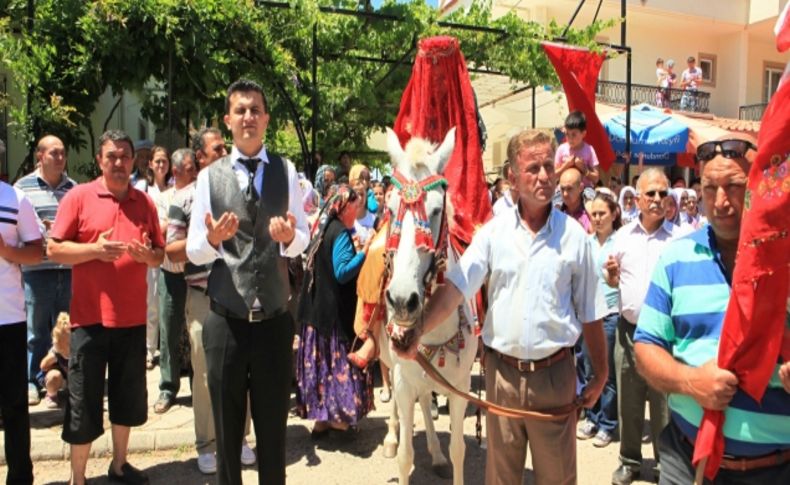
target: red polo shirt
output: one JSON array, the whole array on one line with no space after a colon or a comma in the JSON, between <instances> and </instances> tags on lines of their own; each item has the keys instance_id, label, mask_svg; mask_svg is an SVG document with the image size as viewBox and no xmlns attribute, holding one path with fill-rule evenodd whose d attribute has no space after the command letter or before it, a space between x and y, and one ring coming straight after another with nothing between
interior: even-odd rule
<instances>
[{"instance_id":1,"label":"red polo shirt","mask_svg":"<svg viewBox=\"0 0 790 485\"><path fill-rule=\"evenodd\" d=\"M119 201L104 187L100 178L92 182L76 186L61 201L50 236L55 239L84 243L96 242L100 233L113 229L108 239L130 243L134 239L142 241L143 233L147 232L154 248L164 248L164 242L154 204L144 193L131 187L125 200ZM146 277L147 265L134 261L127 253L113 263L94 260L73 266L72 277L71 324L75 327L101 324L106 327L117 328L145 325L147 311L146 304L147 286Z\"/></svg>"}]
</instances>

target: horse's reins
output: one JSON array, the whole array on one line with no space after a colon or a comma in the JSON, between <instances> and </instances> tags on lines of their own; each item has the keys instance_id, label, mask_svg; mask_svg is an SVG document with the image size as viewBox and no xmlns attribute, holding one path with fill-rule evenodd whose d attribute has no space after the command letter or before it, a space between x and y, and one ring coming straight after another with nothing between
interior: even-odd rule
<instances>
[{"instance_id":1,"label":"horse's reins","mask_svg":"<svg viewBox=\"0 0 790 485\"><path fill-rule=\"evenodd\" d=\"M443 177L433 176L426 180L418 182L408 180L396 169L393 174L393 183L401 192L401 201L396 220L391 222L389 229L391 234L395 226L396 235L388 234L387 243L387 267L391 262L392 254L397 248L400 236L400 227L407 208L414 211L415 223L415 231L423 231L415 235L417 248L424 248L432 253L431 263L424 277L425 298L439 278L439 259L446 258L447 240L446 191L443 197L443 209L438 241L435 244L430 234L430 227L424 224L427 217L424 204L425 192L443 186L446 190L447 182ZM416 361L427 375L446 390L494 414L510 418L546 421L557 421L577 412L580 406L576 401L562 407L539 411L512 408L500 405L459 390L444 377L422 353L417 352ZM388 282L382 278L382 291ZM427 234L428 241L424 240Z\"/></svg>"}]
</instances>

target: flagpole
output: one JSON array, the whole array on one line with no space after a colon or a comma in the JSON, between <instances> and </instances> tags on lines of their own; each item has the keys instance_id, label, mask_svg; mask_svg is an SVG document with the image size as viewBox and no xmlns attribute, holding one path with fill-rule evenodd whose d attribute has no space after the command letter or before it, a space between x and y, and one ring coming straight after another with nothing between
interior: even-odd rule
<instances>
[{"instance_id":1,"label":"flagpole","mask_svg":"<svg viewBox=\"0 0 790 485\"><path fill-rule=\"evenodd\" d=\"M631 95L632 81L632 65L631 50L626 51L626 95L625 106L626 110L625 117L625 152L630 154L631 148L631 108L632 99ZM621 47L626 47L626 0L621 0L621 16L622 20L621 27ZM629 185L630 157L625 158L625 165L623 173L623 185Z\"/></svg>"}]
</instances>

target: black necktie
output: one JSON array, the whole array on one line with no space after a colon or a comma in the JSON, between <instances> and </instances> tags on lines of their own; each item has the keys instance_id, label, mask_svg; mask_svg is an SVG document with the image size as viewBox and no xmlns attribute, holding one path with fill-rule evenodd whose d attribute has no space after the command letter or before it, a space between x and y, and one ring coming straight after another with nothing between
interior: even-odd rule
<instances>
[{"instance_id":1,"label":"black necktie","mask_svg":"<svg viewBox=\"0 0 790 485\"><path fill-rule=\"evenodd\" d=\"M257 200L258 196L257 192L254 187L254 179L258 164L262 160L259 158L253 158L249 159L239 158L239 162L243 164L247 169L249 174L249 178L247 190L246 195L248 199Z\"/></svg>"}]
</instances>

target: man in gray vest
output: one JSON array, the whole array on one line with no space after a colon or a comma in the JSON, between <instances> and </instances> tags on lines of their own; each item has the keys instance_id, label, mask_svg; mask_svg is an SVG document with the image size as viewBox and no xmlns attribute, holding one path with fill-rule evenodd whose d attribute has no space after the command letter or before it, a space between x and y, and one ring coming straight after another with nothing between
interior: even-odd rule
<instances>
[{"instance_id":1,"label":"man in gray vest","mask_svg":"<svg viewBox=\"0 0 790 485\"><path fill-rule=\"evenodd\" d=\"M299 255L307 245L309 236L295 168L290 162L266 151L262 141L270 118L262 88L253 81L238 80L228 88L224 121L234 137L231 154L217 161L198 175L186 250L192 264L211 264L207 292L211 300L210 312L202 328L209 388L216 428L218 485L242 485L240 456L248 391L257 440L260 484L285 484L285 441L291 382L293 323L287 308L289 286L286 257Z\"/></svg>"}]
</instances>

